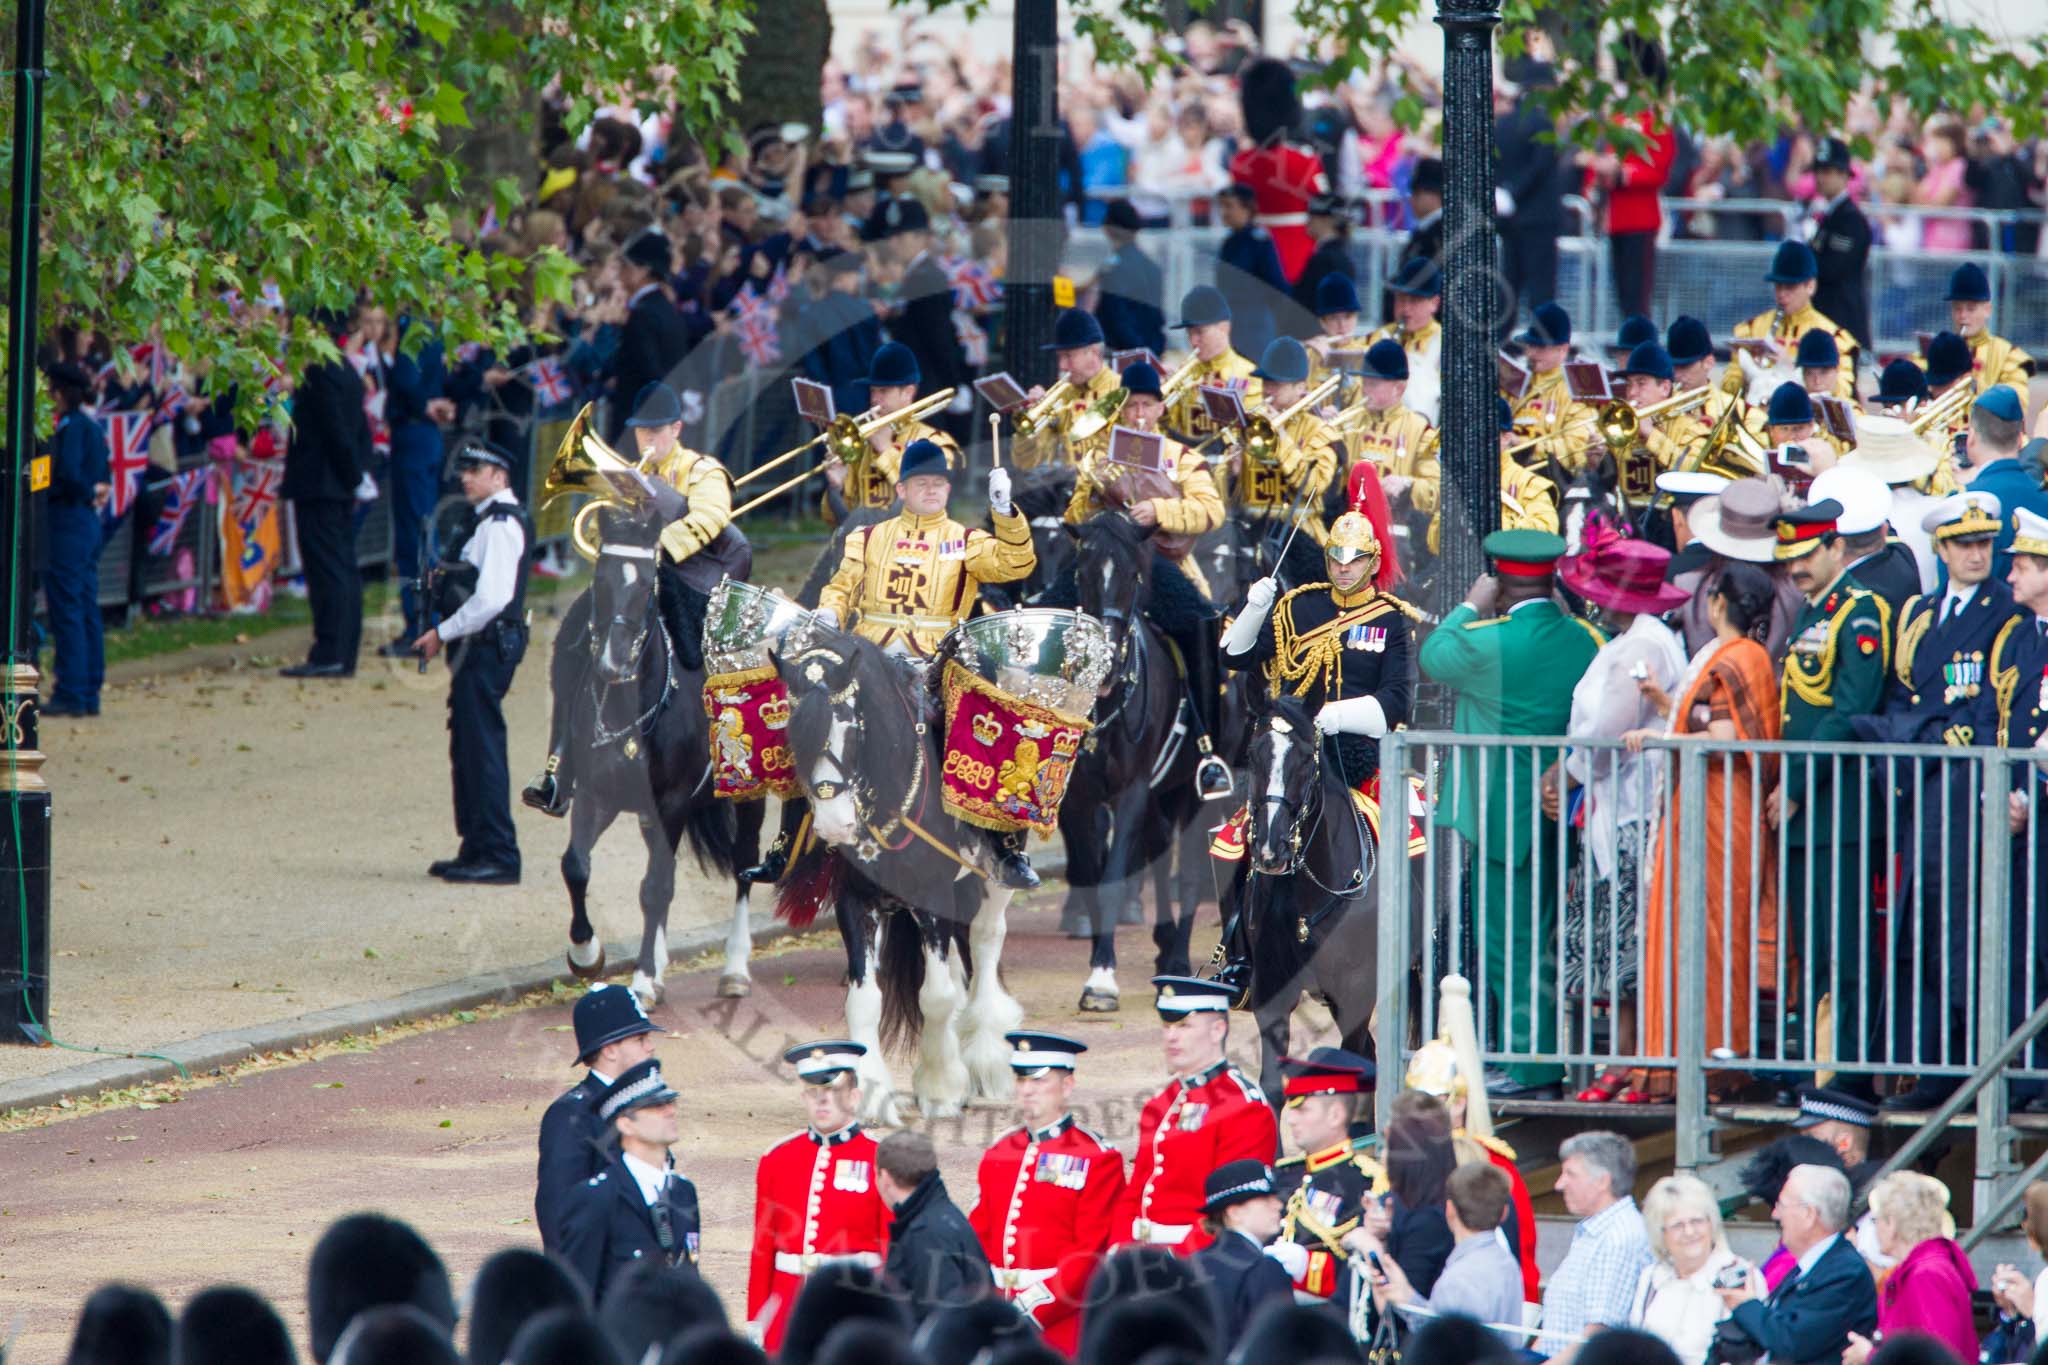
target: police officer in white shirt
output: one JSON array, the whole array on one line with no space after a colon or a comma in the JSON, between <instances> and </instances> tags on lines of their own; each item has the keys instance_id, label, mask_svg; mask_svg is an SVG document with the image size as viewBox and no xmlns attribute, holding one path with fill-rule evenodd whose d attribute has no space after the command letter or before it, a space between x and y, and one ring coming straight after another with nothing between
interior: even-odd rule
<instances>
[{"instance_id":1,"label":"police officer in white shirt","mask_svg":"<svg viewBox=\"0 0 2048 1365\"><path fill-rule=\"evenodd\" d=\"M506 730L502 704L527 643L524 596L534 541L533 526L508 485L514 463L504 451L479 440L460 448L455 458L470 513L430 573L429 597L441 619L413 643L423 662L447 647L452 678L449 703L450 748L459 849L456 858L434 862L428 872L450 882L515 885L520 879L520 858L510 814Z\"/></svg>"}]
</instances>

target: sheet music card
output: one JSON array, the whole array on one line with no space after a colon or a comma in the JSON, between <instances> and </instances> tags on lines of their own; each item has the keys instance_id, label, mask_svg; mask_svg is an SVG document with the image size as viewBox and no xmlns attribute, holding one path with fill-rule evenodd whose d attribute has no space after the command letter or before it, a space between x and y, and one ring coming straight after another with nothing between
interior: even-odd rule
<instances>
[{"instance_id":1,"label":"sheet music card","mask_svg":"<svg viewBox=\"0 0 2048 1365\"><path fill-rule=\"evenodd\" d=\"M831 425L837 415L831 388L827 385L803 378L791 378L797 410L801 418L821 428Z\"/></svg>"},{"instance_id":2,"label":"sheet music card","mask_svg":"<svg viewBox=\"0 0 2048 1365\"><path fill-rule=\"evenodd\" d=\"M1155 432L1143 432L1131 427L1119 425L1112 429L1108 450L1109 458L1113 463L1143 470L1160 470L1163 466L1164 436Z\"/></svg>"},{"instance_id":3,"label":"sheet music card","mask_svg":"<svg viewBox=\"0 0 2048 1365\"><path fill-rule=\"evenodd\" d=\"M1006 412L1025 405L1027 401L1027 393L1006 371L974 380L974 389L998 412Z\"/></svg>"}]
</instances>

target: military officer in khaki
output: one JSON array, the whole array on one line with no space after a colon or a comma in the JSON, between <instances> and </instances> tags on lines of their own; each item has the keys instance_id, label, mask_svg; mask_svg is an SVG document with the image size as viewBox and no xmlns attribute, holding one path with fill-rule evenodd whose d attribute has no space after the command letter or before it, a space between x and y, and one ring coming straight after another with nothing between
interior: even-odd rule
<instances>
[{"instance_id":1,"label":"military officer in khaki","mask_svg":"<svg viewBox=\"0 0 2048 1365\"><path fill-rule=\"evenodd\" d=\"M931 440L945 451L952 467L962 467L962 458L953 436L916 418L882 426L869 437L865 457L850 466L834 455L823 465L828 485L821 510L827 523L837 525L852 511L887 508L894 501L900 454L913 440ZM898 342L881 345L873 357L868 383L871 408L862 422L903 410L915 402L922 377L914 352Z\"/></svg>"},{"instance_id":2,"label":"military officer in khaki","mask_svg":"<svg viewBox=\"0 0 2048 1365\"><path fill-rule=\"evenodd\" d=\"M1248 412L1260 395L1260 381L1255 377L1256 365L1233 348L1231 338L1232 319L1228 303L1217 288L1205 285L1190 289L1182 302L1182 319L1171 326L1187 331L1193 367L1189 378L1169 404L1165 419L1165 426L1189 444L1197 444L1216 433L1216 426L1208 418L1199 390L1203 387L1227 387L1237 389Z\"/></svg>"}]
</instances>

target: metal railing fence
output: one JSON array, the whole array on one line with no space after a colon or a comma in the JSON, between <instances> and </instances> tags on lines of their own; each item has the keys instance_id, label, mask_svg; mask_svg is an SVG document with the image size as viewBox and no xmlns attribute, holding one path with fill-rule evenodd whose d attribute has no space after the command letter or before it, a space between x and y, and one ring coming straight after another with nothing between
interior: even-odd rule
<instances>
[{"instance_id":1,"label":"metal railing fence","mask_svg":"<svg viewBox=\"0 0 2048 1365\"><path fill-rule=\"evenodd\" d=\"M1413 874L1379 877L1378 1049L1391 1060L1437 1032L1435 982L1454 972L1470 979L1483 1059L1527 1084L1626 1068L1675 1112L1679 1167L1713 1165L1711 1092L1808 1082L1815 1076L1913 1078L1942 1087L1961 1083L1999 1050L2048 993L2048 826L2039 753L1990 747L1652 739L1633 752L1618 740L1398 732L1381 740L1382 770L1417 773L1430 824L1427 850L1409 860L1403 821L1383 820L1378 866ZM2027 1041L1976 1095L1979 1209L1995 1204L2016 1167L2007 1115L2013 1086L2048 1095L2048 1048ZM1577 774L1559 785L1554 818L1546 813L1545 774Z\"/></svg>"}]
</instances>

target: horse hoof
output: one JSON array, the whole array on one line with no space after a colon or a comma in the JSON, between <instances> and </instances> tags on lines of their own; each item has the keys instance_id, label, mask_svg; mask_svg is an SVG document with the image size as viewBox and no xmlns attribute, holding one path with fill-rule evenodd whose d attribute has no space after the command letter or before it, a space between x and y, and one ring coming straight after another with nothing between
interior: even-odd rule
<instances>
[{"instance_id":1,"label":"horse hoof","mask_svg":"<svg viewBox=\"0 0 2048 1365\"><path fill-rule=\"evenodd\" d=\"M934 1100L920 1100L919 1106L922 1117L929 1121L933 1121L960 1117L963 1111L963 1105L957 1101L942 1101Z\"/></svg>"},{"instance_id":2,"label":"horse hoof","mask_svg":"<svg viewBox=\"0 0 2048 1365\"><path fill-rule=\"evenodd\" d=\"M730 999L747 998L751 993L751 981L748 976L728 973L720 976L717 989L717 998Z\"/></svg>"},{"instance_id":3,"label":"horse hoof","mask_svg":"<svg viewBox=\"0 0 2048 1365\"><path fill-rule=\"evenodd\" d=\"M602 944L596 944L596 957L587 965L577 962L574 945L564 958L572 975L580 980L592 980L602 978L606 968L606 957Z\"/></svg>"},{"instance_id":4,"label":"horse hoof","mask_svg":"<svg viewBox=\"0 0 2048 1365\"><path fill-rule=\"evenodd\" d=\"M1079 1008L1082 1012L1099 1013L1116 1012L1120 1010L1120 999L1116 994L1085 988L1079 1000Z\"/></svg>"},{"instance_id":5,"label":"horse hoof","mask_svg":"<svg viewBox=\"0 0 2048 1365\"><path fill-rule=\"evenodd\" d=\"M636 971L630 987L633 993L641 1002L644 1008L650 1008L660 1003L665 993L665 988L662 982Z\"/></svg>"}]
</instances>

